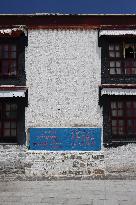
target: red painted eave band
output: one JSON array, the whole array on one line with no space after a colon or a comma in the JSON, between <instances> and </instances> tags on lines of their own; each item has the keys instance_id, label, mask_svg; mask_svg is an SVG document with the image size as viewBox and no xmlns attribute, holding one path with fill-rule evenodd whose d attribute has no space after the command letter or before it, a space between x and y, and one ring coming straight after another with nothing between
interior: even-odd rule
<instances>
[{"instance_id":1,"label":"red painted eave band","mask_svg":"<svg viewBox=\"0 0 136 205\"><path fill-rule=\"evenodd\" d=\"M38 26L49 27L47 26L58 27L67 27L72 26L70 27L78 26L83 27L90 26L95 26L100 28L102 26L118 26L118 25L123 27L125 26L129 27L134 26L136 25L136 15L89 15L64 15L56 16L58 15L0 15L0 26L2 27L6 25L25 25L29 28Z\"/></svg>"},{"instance_id":2,"label":"red painted eave band","mask_svg":"<svg viewBox=\"0 0 136 205\"><path fill-rule=\"evenodd\" d=\"M8 87L4 86L0 86L0 91L13 91L22 90L26 91L28 88L25 86L6 86Z\"/></svg>"}]
</instances>

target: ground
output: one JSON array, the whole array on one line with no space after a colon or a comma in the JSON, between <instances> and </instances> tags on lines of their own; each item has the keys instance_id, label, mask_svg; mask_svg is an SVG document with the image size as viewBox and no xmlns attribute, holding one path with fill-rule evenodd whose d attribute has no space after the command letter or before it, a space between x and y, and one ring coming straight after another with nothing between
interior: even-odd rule
<instances>
[{"instance_id":1,"label":"ground","mask_svg":"<svg viewBox=\"0 0 136 205\"><path fill-rule=\"evenodd\" d=\"M136 205L136 196L135 198L136 192L136 180L64 180L60 180L58 181L32 181L0 182L0 205L38 205L42 204L49 205L104 205Z\"/></svg>"}]
</instances>

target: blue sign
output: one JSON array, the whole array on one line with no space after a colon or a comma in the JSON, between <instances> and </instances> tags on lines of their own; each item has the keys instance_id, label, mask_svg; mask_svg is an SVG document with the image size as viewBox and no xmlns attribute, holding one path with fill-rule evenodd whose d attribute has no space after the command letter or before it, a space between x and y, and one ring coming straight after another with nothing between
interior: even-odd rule
<instances>
[{"instance_id":1,"label":"blue sign","mask_svg":"<svg viewBox=\"0 0 136 205\"><path fill-rule=\"evenodd\" d=\"M33 150L38 150L57 151L83 151L99 151L101 148L101 128L30 128L30 149Z\"/></svg>"}]
</instances>

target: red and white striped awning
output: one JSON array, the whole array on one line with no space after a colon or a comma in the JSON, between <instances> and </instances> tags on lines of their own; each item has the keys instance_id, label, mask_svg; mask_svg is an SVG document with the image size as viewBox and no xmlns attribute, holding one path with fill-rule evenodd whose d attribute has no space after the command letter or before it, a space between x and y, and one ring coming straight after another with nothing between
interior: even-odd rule
<instances>
[{"instance_id":1,"label":"red and white striped awning","mask_svg":"<svg viewBox=\"0 0 136 205\"><path fill-rule=\"evenodd\" d=\"M23 33L26 37L27 36L27 32L26 27L22 26L15 26L17 27L7 28L0 28L0 37L18 37L22 35Z\"/></svg>"},{"instance_id":2,"label":"red and white striped awning","mask_svg":"<svg viewBox=\"0 0 136 205\"><path fill-rule=\"evenodd\" d=\"M99 34L99 38L101 36L115 36L130 35L136 35L136 29L131 30L133 29L127 30L118 30L114 29L116 30L100 30Z\"/></svg>"},{"instance_id":3,"label":"red and white striped awning","mask_svg":"<svg viewBox=\"0 0 136 205\"><path fill-rule=\"evenodd\" d=\"M0 86L0 98L15 97L25 97L26 95L27 87L23 86Z\"/></svg>"},{"instance_id":4,"label":"red and white striped awning","mask_svg":"<svg viewBox=\"0 0 136 205\"><path fill-rule=\"evenodd\" d=\"M136 84L103 84L100 86L101 96L104 95L136 95Z\"/></svg>"},{"instance_id":5,"label":"red and white striped awning","mask_svg":"<svg viewBox=\"0 0 136 205\"><path fill-rule=\"evenodd\" d=\"M114 88L103 88L101 91L101 96L104 95L136 95L136 89L128 89Z\"/></svg>"}]
</instances>

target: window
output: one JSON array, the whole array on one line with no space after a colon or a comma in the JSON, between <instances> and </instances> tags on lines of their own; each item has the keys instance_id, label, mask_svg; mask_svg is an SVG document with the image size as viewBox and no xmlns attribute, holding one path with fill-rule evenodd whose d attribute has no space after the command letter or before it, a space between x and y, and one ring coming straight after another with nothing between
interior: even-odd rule
<instances>
[{"instance_id":1,"label":"window","mask_svg":"<svg viewBox=\"0 0 136 205\"><path fill-rule=\"evenodd\" d=\"M112 75L131 75L135 75L136 73L136 43L133 43L124 42L120 43L110 43L109 46L108 50L109 64L109 74Z\"/></svg>"},{"instance_id":2,"label":"window","mask_svg":"<svg viewBox=\"0 0 136 205\"><path fill-rule=\"evenodd\" d=\"M14 44L1 44L0 47L0 76L10 77L15 76L16 76L17 72L17 46Z\"/></svg>"},{"instance_id":3,"label":"window","mask_svg":"<svg viewBox=\"0 0 136 205\"><path fill-rule=\"evenodd\" d=\"M126 100L124 101L111 101L110 105L111 107L111 122L112 136L119 138L119 136L125 136L130 137L136 135L136 100L130 100L132 101Z\"/></svg>"},{"instance_id":4,"label":"window","mask_svg":"<svg viewBox=\"0 0 136 205\"><path fill-rule=\"evenodd\" d=\"M10 103L0 103L0 142L16 142L17 140L17 104L13 103L12 104Z\"/></svg>"},{"instance_id":5,"label":"window","mask_svg":"<svg viewBox=\"0 0 136 205\"><path fill-rule=\"evenodd\" d=\"M120 60L121 54L121 48L119 44L109 44L109 53L110 63L109 61L110 67L110 74L120 74L122 73L121 64L121 58Z\"/></svg>"}]
</instances>

